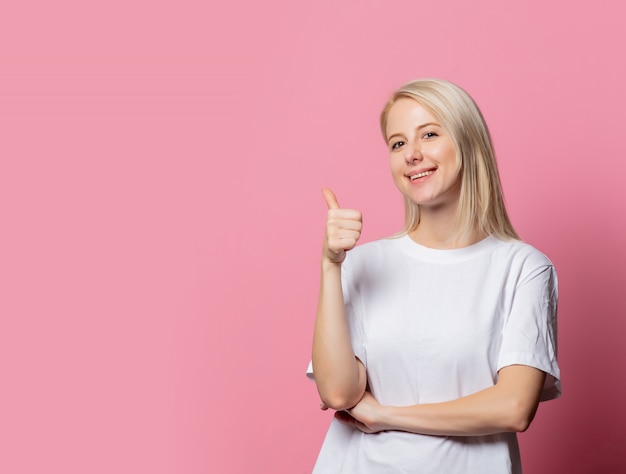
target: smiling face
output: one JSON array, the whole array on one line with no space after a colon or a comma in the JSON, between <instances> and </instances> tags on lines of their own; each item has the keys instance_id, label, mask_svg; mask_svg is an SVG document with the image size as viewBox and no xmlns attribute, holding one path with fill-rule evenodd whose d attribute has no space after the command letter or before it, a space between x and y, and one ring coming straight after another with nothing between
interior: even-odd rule
<instances>
[{"instance_id":1,"label":"smiling face","mask_svg":"<svg viewBox=\"0 0 626 474\"><path fill-rule=\"evenodd\" d=\"M451 137L429 110L420 105L417 101L409 98L399 98L390 109L387 116L386 136L390 154L390 164L394 181L399 190L412 202L419 205L423 209L427 207L432 208L451 207L455 209L458 202L461 182L456 150Z\"/></svg>"}]
</instances>

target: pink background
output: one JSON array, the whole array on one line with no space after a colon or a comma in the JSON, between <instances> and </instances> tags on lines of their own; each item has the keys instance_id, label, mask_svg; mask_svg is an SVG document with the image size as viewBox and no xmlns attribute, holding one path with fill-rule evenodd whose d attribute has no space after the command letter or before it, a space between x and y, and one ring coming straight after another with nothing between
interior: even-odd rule
<instances>
[{"instance_id":1,"label":"pink background","mask_svg":"<svg viewBox=\"0 0 626 474\"><path fill-rule=\"evenodd\" d=\"M465 87L481 105L494 136L510 213L521 235L552 258L561 276L560 349L564 398L541 406L534 424L521 438L526 473L624 473L625 318L626 66L623 2L525 1L365 1L5 0L0 5L0 317L0 473L310 473L331 414L319 412L315 387L303 375L309 359L325 208L320 189L330 185L343 205L361 209L365 217L365 242L395 232L402 225L401 201L389 177L386 152L378 132L377 115L388 93L408 79L431 76L447 78Z\"/></svg>"}]
</instances>

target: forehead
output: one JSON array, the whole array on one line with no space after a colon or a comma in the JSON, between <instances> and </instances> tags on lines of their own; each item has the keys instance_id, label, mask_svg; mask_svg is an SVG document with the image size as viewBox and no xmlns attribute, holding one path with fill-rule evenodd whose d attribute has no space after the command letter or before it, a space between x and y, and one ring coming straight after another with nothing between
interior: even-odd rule
<instances>
[{"instance_id":1,"label":"forehead","mask_svg":"<svg viewBox=\"0 0 626 474\"><path fill-rule=\"evenodd\" d=\"M412 98L401 97L390 107L387 117L387 124L386 128L387 136L396 133L400 133L408 129L413 129L427 123L439 123L439 121L431 111Z\"/></svg>"}]
</instances>

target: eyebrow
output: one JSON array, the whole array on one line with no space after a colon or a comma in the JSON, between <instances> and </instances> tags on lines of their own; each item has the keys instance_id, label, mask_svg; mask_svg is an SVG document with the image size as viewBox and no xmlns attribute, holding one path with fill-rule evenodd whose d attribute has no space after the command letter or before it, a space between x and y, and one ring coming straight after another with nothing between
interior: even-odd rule
<instances>
[{"instance_id":1,"label":"eyebrow","mask_svg":"<svg viewBox=\"0 0 626 474\"><path fill-rule=\"evenodd\" d=\"M438 123L434 122L429 122L418 126L416 129L418 131L429 126L435 126L440 127L442 126ZM387 142L388 142L393 138L397 136L403 136L403 134L401 133L394 133L387 138Z\"/></svg>"}]
</instances>

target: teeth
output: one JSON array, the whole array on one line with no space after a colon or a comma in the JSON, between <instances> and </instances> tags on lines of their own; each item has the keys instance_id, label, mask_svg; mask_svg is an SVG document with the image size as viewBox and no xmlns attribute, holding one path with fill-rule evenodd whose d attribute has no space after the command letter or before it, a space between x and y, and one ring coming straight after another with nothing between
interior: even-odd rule
<instances>
[{"instance_id":1,"label":"teeth","mask_svg":"<svg viewBox=\"0 0 626 474\"><path fill-rule=\"evenodd\" d=\"M433 170L429 170L431 171L426 171L419 173L415 175L410 176L410 179L413 180L432 174L435 171Z\"/></svg>"}]
</instances>

